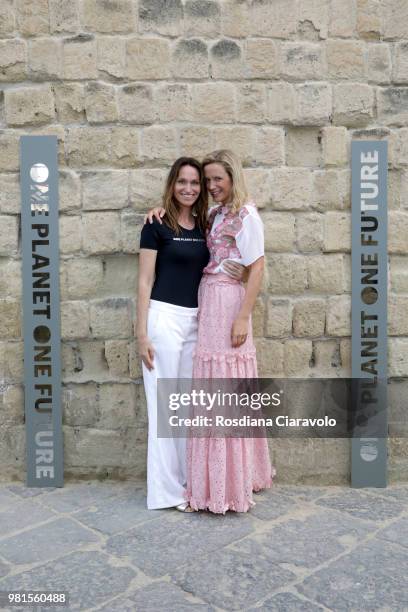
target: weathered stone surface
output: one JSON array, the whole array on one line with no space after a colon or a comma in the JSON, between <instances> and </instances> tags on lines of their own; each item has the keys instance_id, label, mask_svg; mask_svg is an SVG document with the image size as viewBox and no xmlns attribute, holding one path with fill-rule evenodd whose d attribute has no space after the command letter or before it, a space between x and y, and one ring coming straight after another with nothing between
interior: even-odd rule
<instances>
[{"instance_id":1,"label":"weathered stone surface","mask_svg":"<svg viewBox=\"0 0 408 612\"><path fill-rule=\"evenodd\" d=\"M324 214L324 251L328 252L341 251L351 252L351 217L349 213L346 213L334 211L330 211Z\"/></svg>"},{"instance_id":2,"label":"weathered stone surface","mask_svg":"<svg viewBox=\"0 0 408 612\"><path fill-rule=\"evenodd\" d=\"M103 268L101 259L97 258L77 258L68 260L65 264L64 274L66 274L66 289L68 299L77 300L81 300L95 296L102 284L103 278Z\"/></svg>"},{"instance_id":3,"label":"weathered stone surface","mask_svg":"<svg viewBox=\"0 0 408 612\"><path fill-rule=\"evenodd\" d=\"M247 186L250 199L256 203L257 208L261 209L267 206L271 203L271 194L270 173L267 169L253 168L244 169L244 175Z\"/></svg>"},{"instance_id":4,"label":"weathered stone surface","mask_svg":"<svg viewBox=\"0 0 408 612\"><path fill-rule=\"evenodd\" d=\"M181 533L178 524L177 517L170 519L163 515L156 520L145 523L130 530L126 534L120 534L110 537L106 544L106 550L118 558L129 557L137 567L143 567L143 571L150 576L158 577L167 574L170 566L174 572L178 566L184 565L183 560L186 556L191 555L199 539L202 553L210 552L214 554L221 547L252 532L252 523L248 520L234 520L236 517L231 513L221 517L210 517L202 513L194 513L189 521L185 521ZM154 548L164 541L168 543L163 549L159 559ZM137 545L132 547L131 542Z\"/></svg>"},{"instance_id":5,"label":"weathered stone surface","mask_svg":"<svg viewBox=\"0 0 408 612\"><path fill-rule=\"evenodd\" d=\"M132 331L131 321L130 304L129 300L125 298L112 298L96 302L91 302L90 307L90 321L91 335L95 338L126 338L131 335Z\"/></svg>"},{"instance_id":6,"label":"weathered stone surface","mask_svg":"<svg viewBox=\"0 0 408 612\"><path fill-rule=\"evenodd\" d=\"M408 128L400 128L402 129L393 130L390 132L388 140L389 144L389 161L392 166L396 167L408 165Z\"/></svg>"},{"instance_id":7,"label":"weathered stone surface","mask_svg":"<svg viewBox=\"0 0 408 612\"><path fill-rule=\"evenodd\" d=\"M392 256L390 262L390 276L392 291L400 293L408 293L408 258L405 256Z\"/></svg>"},{"instance_id":8,"label":"weathered stone surface","mask_svg":"<svg viewBox=\"0 0 408 612\"><path fill-rule=\"evenodd\" d=\"M343 256L339 254L327 254L323 255L310 256L307 260L307 268L308 288L316 293L320 293L324 295L337 294L343 293L345 280L344 275L344 263Z\"/></svg>"},{"instance_id":9,"label":"weathered stone surface","mask_svg":"<svg viewBox=\"0 0 408 612\"><path fill-rule=\"evenodd\" d=\"M268 298L267 309L266 336L275 337L284 337L291 334L292 330L292 308L290 300L277 299L270 297Z\"/></svg>"},{"instance_id":10,"label":"weathered stone surface","mask_svg":"<svg viewBox=\"0 0 408 612\"><path fill-rule=\"evenodd\" d=\"M139 5L139 27L141 32L156 32L160 34L172 36L180 35L183 27L183 6L181 0L143 0Z\"/></svg>"},{"instance_id":11,"label":"weathered stone surface","mask_svg":"<svg viewBox=\"0 0 408 612\"><path fill-rule=\"evenodd\" d=\"M254 155L256 161L263 165L281 166L284 162L285 156L285 136L284 132L281 128L269 127L263 127L256 130L255 152Z\"/></svg>"},{"instance_id":12,"label":"weathered stone surface","mask_svg":"<svg viewBox=\"0 0 408 612\"><path fill-rule=\"evenodd\" d=\"M192 102L190 88L185 84L177 83L171 84L165 84L155 88L153 95L158 118L160 122L189 121L192 119Z\"/></svg>"},{"instance_id":13,"label":"weathered stone surface","mask_svg":"<svg viewBox=\"0 0 408 612\"><path fill-rule=\"evenodd\" d=\"M303 210L310 207L312 191L312 177L309 171L305 169L295 168L280 168L271 170L272 184L272 196L273 206L275 209L292 210Z\"/></svg>"},{"instance_id":14,"label":"weathered stone surface","mask_svg":"<svg viewBox=\"0 0 408 612\"><path fill-rule=\"evenodd\" d=\"M288 166L300 166L313 167L321 165L322 152L321 151L321 139L319 130L315 128L288 128L286 134L286 161Z\"/></svg>"},{"instance_id":15,"label":"weathered stone surface","mask_svg":"<svg viewBox=\"0 0 408 612\"><path fill-rule=\"evenodd\" d=\"M122 168L130 167L133 168L140 164L140 141L139 132L137 128L121 126L113 127L111 131L111 154L112 164L117 167Z\"/></svg>"},{"instance_id":16,"label":"weathered stone surface","mask_svg":"<svg viewBox=\"0 0 408 612\"><path fill-rule=\"evenodd\" d=\"M85 102L86 116L89 123L97 123L114 122L117 118L117 110L114 87L100 82L91 82L87 84L85 91Z\"/></svg>"},{"instance_id":17,"label":"weathered stone surface","mask_svg":"<svg viewBox=\"0 0 408 612\"><path fill-rule=\"evenodd\" d=\"M326 166L335 166L344 165L348 162L349 156L349 146L350 138L347 129L344 127L324 127L321 132L322 136L323 159Z\"/></svg>"},{"instance_id":18,"label":"weathered stone surface","mask_svg":"<svg viewBox=\"0 0 408 612\"><path fill-rule=\"evenodd\" d=\"M307 285L306 270L306 258L295 254L272 254L268 256L270 281L269 284L270 291L274 294L282 295L303 293Z\"/></svg>"},{"instance_id":19,"label":"weathered stone surface","mask_svg":"<svg viewBox=\"0 0 408 612\"><path fill-rule=\"evenodd\" d=\"M273 123L293 123L296 116L296 99L294 87L292 84L283 81L281 82L271 83L268 87L268 119Z\"/></svg>"},{"instance_id":20,"label":"weathered stone surface","mask_svg":"<svg viewBox=\"0 0 408 612\"><path fill-rule=\"evenodd\" d=\"M139 420L138 424L136 420L139 411L137 406L139 399L136 392L140 385L134 385L127 382L122 384L105 384L100 386L99 393L99 410L97 426L102 429L113 430L121 429L127 427L131 427L146 425L146 419Z\"/></svg>"},{"instance_id":21,"label":"weathered stone surface","mask_svg":"<svg viewBox=\"0 0 408 612\"><path fill-rule=\"evenodd\" d=\"M263 79L276 77L278 73L278 52L276 43L274 41L266 39L249 39L246 41L245 52L245 64L250 78L256 78Z\"/></svg>"},{"instance_id":22,"label":"weathered stone surface","mask_svg":"<svg viewBox=\"0 0 408 612\"><path fill-rule=\"evenodd\" d=\"M234 88L231 84L223 83L207 83L205 84L195 84L193 87L193 108L195 118L200 121L210 121L213 123L232 123L236 117Z\"/></svg>"},{"instance_id":23,"label":"weathered stone surface","mask_svg":"<svg viewBox=\"0 0 408 612\"><path fill-rule=\"evenodd\" d=\"M392 211L389 215L388 238L388 248L390 253L403 254L407 254L408 250L408 213L400 211Z\"/></svg>"},{"instance_id":24,"label":"weathered stone surface","mask_svg":"<svg viewBox=\"0 0 408 612\"><path fill-rule=\"evenodd\" d=\"M23 35L35 35L49 32L48 0L17 0L16 4L18 28Z\"/></svg>"},{"instance_id":25,"label":"weathered stone surface","mask_svg":"<svg viewBox=\"0 0 408 612\"><path fill-rule=\"evenodd\" d=\"M220 17L221 13L219 3L212 0L187 0L184 7L184 32L189 36L193 35L202 36L215 37L220 33L221 23Z\"/></svg>"},{"instance_id":26,"label":"weathered stone surface","mask_svg":"<svg viewBox=\"0 0 408 612\"><path fill-rule=\"evenodd\" d=\"M135 27L135 17L133 11L134 6L131 0L122 0L119 2L116 0L83 0L80 5L81 11L81 23L84 28L92 32L113 33L120 33L131 32Z\"/></svg>"},{"instance_id":27,"label":"weathered stone surface","mask_svg":"<svg viewBox=\"0 0 408 612\"><path fill-rule=\"evenodd\" d=\"M244 164L253 162L254 157L255 135L255 131L253 128L245 126L236 126L234 127L220 127L215 130L215 145L216 149L225 149L230 148L236 153Z\"/></svg>"},{"instance_id":28,"label":"weathered stone surface","mask_svg":"<svg viewBox=\"0 0 408 612\"><path fill-rule=\"evenodd\" d=\"M96 41L92 35L85 34L81 34L73 38L64 40L63 51L64 73L64 78L69 80L92 79L97 78L96 49Z\"/></svg>"},{"instance_id":29,"label":"weathered stone surface","mask_svg":"<svg viewBox=\"0 0 408 612\"><path fill-rule=\"evenodd\" d=\"M0 7L0 36L10 34L14 31L15 27L15 14L13 4L13 0L4 0Z\"/></svg>"},{"instance_id":30,"label":"weathered stone surface","mask_svg":"<svg viewBox=\"0 0 408 612\"><path fill-rule=\"evenodd\" d=\"M82 127L72 127L68 128L67 132L66 151L69 165L78 167L85 166L105 165L110 160L110 130L104 127L98 128Z\"/></svg>"},{"instance_id":31,"label":"weathered stone surface","mask_svg":"<svg viewBox=\"0 0 408 612\"><path fill-rule=\"evenodd\" d=\"M208 55L208 50L207 45L202 39L189 38L179 40L174 49L172 56L172 73L174 77L178 78L197 79L208 78L209 74Z\"/></svg>"},{"instance_id":32,"label":"weathered stone surface","mask_svg":"<svg viewBox=\"0 0 408 612\"><path fill-rule=\"evenodd\" d=\"M373 116L374 95L371 87L364 84L357 84L345 83L334 86L333 91L334 113L334 123L338 125L353 126L359 126L368 124Z\"/></svg>"},{"instance_id":33,"label":"weathered stone surface","mask_svg":"<svg viewBox=\"0 0 408 612\"><path fill-rule=\"evenodd\" d=\"M278 38L289 38L296 30L296 6L294 0L255 0L250 8L250 31L252 35Z\"/></svg>"},{"instance_id":34,"label":"weathered stone surface","mask_svg":"<svg viewBox=\"0 0 408 612\"><path fill-rule=\"evenodd\" d=\"M162 39L156 38L149 39L145 38L134 38L127 40L126 47L127 77L131 79L138 80L164 79L170 76L169 59L170 48L168 41Z\"/></svg>"},{"instance_id":35,"label":"weathered stone surface","mask_svg":"<svg viewBox=\"0 0 408 612\"><path fill-rule=\"evenodd\" d=\"M389 376L397 376L404 377L408 376L408 338L393 338L389 340Z\"/></svg>"},{"instance_id":36,"label":"weathered stone surface","mask_svg":"<svg viewBox=\"0 0 408 612\"><path fill-rule=\"evenodd\" d=\"M328 66L328 70L330 78L336 79L364 80L366 76L365 53L365 46L362 42L339 40L331 40L326 43L326 49Z\"/></svg>"},{"instance_id":37,"label":"weathered stone surface","mask_svg":"<svg viewBox=\"0 0 408 612\"><path fill-rule=\"evenodd\" d=\"M24 425L24 392L22 386L10 385L2 393L2 400L0 404L0 425L3 430L8 429L15 425ZM0 513L0 521L2 532L5 533L6 531L3 521L4 517L4 513ZM4 387L4 382L2 386Z\"/></svg>"},{"instance_id":38,"label":"weathered stone surface","mask_svg":"<svg viewBox=\"0 0 408 612\"><path fill-rule=\"evenodd\" d=\"M323 218L321 214L315 213L308 213L306 214L298 215L296 219L296 241L297 247L300 251L305 252L319 251L322 247L323 243Z\"/></svg>"},{"instance_id":39,"label":"weathered stone surface","mask_svg":"<svg viewBox=\"0 0 408 612\"><path fill-rule=\"evenodd\" d=\"M132 210L125 210L121 216L121 241L122 251L125 253L137 253L139 250L139 242L138 238L144 223L143 219L143 215Z\"/></svg>"},{"instance_id":40,"label":"weathered stone surface","mask_svg":"<svg viewBox=\"0 0 408 612\"><path fill-rule=\"evenodd\" d=\"M333 296L329 298L327 309L326 330L328 335L337 336L351 336L351 303L350 296L346 295L341 296Z\"/></svg>"},{"instance_id":41,"label":"weathered stone surface","mask_svg":"<svg viewBox=\"0 0 408 612\"><path fill-rule=\"evenodd\" d=\"M370 608L382 602L392 609L404 609L404 592L406 564L406 551L389 543L373 539L359 546L354 550L333 562L327 567L319 570L312 576L306 579L299 589L301 593L331 609L353 608L358 607L361 600L361 593L364 592L364 606ZM385 594L383 589L379 588L380 583L390 585Z\"/></svg>"},{"instance_id":42,"label":"weathered stone surface","mask_svg":"<svg viewBox=\"0 0 408 612\"><path fill-rule=\"evenodd\" d=\"M297 378L310 376L310 370L312 355L312 344L311 340L301 339L290 339L285 341L284 370L285 376Z\"/></svg>"},{"instance_id":43,"label":"weathered stone surface","mask_svg":"<svg viewBox=\"0 0 408 612\"><path fill-rule=\"evenodd\" d=\"M84 214L82 219L83 223L83 247L85 252L91 254L116 252L120 250L120 218L118 213L114 212L89 212Z\"/></svg>"},{"instance_id":44,"label":"weathered stone surface","mask_svg":"<svg viewBox=\"0 0 408 612\"><path fill-rule=\"evenodd\" d=\"M213 130L210 128L202 126L183 127L180 131L180 144L181 154L186 155L191 155L199 159L201 158L204 152L215 149L215 138Z\"/></svg>"},{"instance_id":45,"label":"weathered stone surface","mask_svg":"<svg viewBox=\"0 0 408 612\"><path fill-rule=\"evenodd\" d=\"M140 125L153 123L154 119L154 111L152 103L152 91L151 86L139 84L127 85L119 89L118 94L118 101L119 119L124 122L129 123L140 124Z\"/></svg>"},{"instance_id":46,"label":"weathered stone surface","mask_svg":"<svg viewBox=\"0 0 408 612\"><path fill-rule=\"evenodd\" d=\"M395 296L391 295L389 298L388 331L390 335L404 336L408 334L408 297L401 295Z\"/></svg>"},{"instance_id":47,"label":"weathered stone surface","mask_svg":"<svg viewBox=\"0 0 408 612\"><path fill-rule=\"evenodd\" d=\"M330 121L332 113L332 92L329 83L306 83L295 86L296 108L296 124L309 125L320 125Z\"/></svg>"},{"instance_id":48,"label":"weathered stone surface","mask_svg":"<svg viewBox=\"0 0 408 612\"><path fill-rule=\"evenodd\" d=\"M247 4L243 2L237 2L234 0L226 0L221 3L221 23L223 35L235 38L244 37L248 35L250 30L249 15L249 8Z\"/></svg>"},{"instance_id":49,"label":"weathered stone surface","mask_svg":"<svg viewBox=\"0 0 408 612\"><path fill-rule=\"evenodd\" d=\"M79 83L56 83L54 87L56 107L59 121L68 123L75 122L82 122L85 118L85 88L83 84Z\"/></svg>"},{"instance_id":50,"label":"weathered stone surface","mask_svg":"<svg viewBox=\"0 0 408 612\"><path fill-rule=\"evenodd\" d=\"M116 566L110 558L98 551L76 551L57 560L53 560L35 569L26 571L20 574L21 584L30 591L35 591L38 579L44 584L53 585L54 590L62 591L66 589L70 594L70 606L74 607L100 605L107 599L119 594L127 589L135 575L135 571L128 567ZM98 536L94 535L89 529L82 527L71 519L59 519L58 523L54 522L56 534L58 538L55 551L69 552L78 547L78 541L82 534L85 542L90 543L98 542ZM67 523L67 534L72 534L72 542L67 541L64 545L60 541L63 537L59 532L63 527ZM45 537L47 525L42 528L41 537ZM13 579L9 578L9 589L13 589ZM53 552L47 541L49 552ZM44 559L48 560L50 556Z\"/></svg>"},{"instance_id":51,"label":"weathered stone surface","mask_svg":"<svg viewBox=\"0 0 408 612\"><path fill-rule=\"evenodd\" d=\"M102 36L98 36L97 41L97 66L98 70L115 79L124 77L126 73L126 39L121 37Z\"/></svg>"},{"instance_id":52,"label":"weathered stone surface","mask_svg":"<svg viewBox=\"0 0 408 612\"><path fill-rule=\"evenodd\" d=\"M281 45L280 50L280 59L279 63L281 76L285 78L294 79L303 81L307 79L316 79L321 80L327 73L327 69L322 46L318 44L303 42L298 43L289 42Z\"/></svg>"},{"instance_id":53,"label":"weathered stone surface","mask_svg":"<svg viewBox=\"0 0 408 612\"><path fill-rule=\"evenodd\" d=\"M26 45L23 40L15 39L0 41L0 82L12 82L24 80L26 73Z\"/></svg>"},{"instance_id":54,"label":"weathered stone surface","mask_svg":"<svg viewBox=\"0 0 408 612\"><path fill-rule=\"evenodd\" d=\"M295 216L290 213L267 212L262 217L264 225L265 241L265 249L274 252L292 252L295 239Z\"/></svg>"},{"instance_id":55,"label":"weathered stone surface","mask_svg":"<svg viewBox=\"0 0 408 612\"><path fill-rule=\"evenodd\" d=\"M210 74L211 78L228 80L232 79L234 80L242 78L244 74L244 65L242 57L242 51L240 46L237 42L227 39L221 39L210 48Z\"/></svg>"},{"instance_id":56,"label":"weathered stone surface","mask_svg":"<svg viewBox=\"0 0 408 612\"><path fill-rule=\"evenodd\" d=\"M313 187L312 200L314 205L318 210L343 209L350 207L350 170L335 170L330 169L323 171L315 171L313 174Z\"/></svg>"},{"instance_id":57,"label":"weathered stone surface","mask_svg":"<svg viewBox=\"0 0 408 612\"><path fill-rule=\"evenodd\" d=\"M61 302L61 336L63 340L89 337L90 330L89 323L89 310L88 303L83 301L75 301L71 302Z\"/></svg>"},{"instance_id":58,"label":"weathered stone surface","mask_svg":"<svg viewBox=\"0 0 408 612\"><path fill-rule=\"evenodd\" d=\"M389 87L391 88L379 89L377 93L378 109L379 119L387 125L406 125L408 118L407 103L408 105L408 87Z\"/></svg>"},{"instance_id":59,"label":"weathered stone surface","mask_svg":"<svg viewBox=\"0 0 408 612\"><path fill-rule=\"evenodd\" d=\"M329 12L330 7L325 0L306 0L298 6L298 35L304 38L308 38L312 40L326 39L328 34Z\"/></svg>"},{"instance_id":60,"label":"weathered stone surface","mask_svg":"<svg viewBox=\"0 0 408 612\"><path fill-rule=\"evenodd\" d=\"M306 299L308 300L295 301L293 309L293 331L295 336L323 336L325 328L325 301L322 299Z\"/></svg>"},{"instance_id":61,"label":"weathered stone surface","mask_svg":"<svg viewBox=\"0 0 408 612\"><path fill-rule=\"evenodd\" d=\"M53 92L49 85L41 85L36 87L28 87L6 90L5 95L5 108L6 122L10 125L21 126L31 124L36 125L51 122L54 118L55 113Z\"/></svg>"},{"instance_id":62,"label":"weathered stone surface","mask_svg":"<svg viewBox=\"0 0 408 612\"><path fill-rule=\"evenodd\" d=\"M107 361L109 369L113 376L124 377L129 376L129 365L128 342L125 340L109 340L105 342L105 357Z\"/></svg>"},{"instance_id":63,"label":"weathered stone surface","mask_svg":"<svg viewBox=\"0 0 408 612\"><path fill-rule=\"evenodd\" d=\"M51 33L59 33L63 32L70 33L75 33L79 31L80 27L79 21L78 0L48 0L50 20L50 29Z\"/></svg>"},{"instance_id":64,"label":"weathered stone surface","mask_svg":"<svg viewBox=\"0 0 408 612\"><path fill-rule=\"evenodd\" d=\"M0 235L0 255L5 256L13 255L17 252L18 244L18 219L16 216L6 215L0 215L0 224L2 229Z\"/></svg>"},{"instance_id":65,"label":"weathered stone surface","mask_svg":"<svg viewBox=\"0 0 408 612\"><path fill-rule=\"evenodd\" d=\"M408 11L408 7L404 0L383 0L382 5L384 23L383 28L384 38L394 40L398 38L406 39L407 35Z\"/></svg>"},{"instance_id":66,"label":"weathered stone surface","mask_svg":"<svg viewBox=\"0 0 408 612\"><path fill-rule=\"evenodd\" d=\"M20 163L19 160L19 136L18 132L10 130L0 130L0 171L12 171L19 170Z\"/></svg>"},{"instance_id":67,"label":"weathered stone surface","mask_svg":"<svg viewBox=\"0 0 408 612\"><path fill-rule=\"evenodd\" d=\"M157 126L154 126L143 129L141 143L142 154L141 159L143 161L152 161L160 163L170 163L177 157L176 132L175 128L171 127Z\"/></svg>"},{"instance_id":68,"label":"weathered stone surface","mask_svg":"<svg viewBox=\"0 0 408 612\"><path fill-rule=\"evenodd\" d=\"M263 84L253 83L247 83L237 87L237 97L238 119L240 122L260 124L264 122L267 112L267 102L265 86Z\"/></svg>"},{"instance_id":69,"label":"weathered stone surface","mask_svg":"<svg viewBox=\"0 0 408 612\"><path fill-rule=\"evenodd\" d=\"M329 35L333 37L338 37L343 38L352 37L354 34L356 26L356 8L354 0L332 0L330 4L330 14Z\"/></svg>"},{"instance_id":70,"label":"weathered stone surface","mask_svg":"<svg viewBox=\"0 0 408 612\"><path fill-rule=\"evenodd\" d=\"M282 341L269 339L270 338L255 338L255 342L257 353L259 376L264 377L274 377L283 376L284 371L283 367L284 361L284 345Z\"/></svg>"},{"instance_id":71,"label":"weathered stone surface","mask_svg":"<svg viewBox=\"0 0 408 612\"><path fill-rule=\"evenodd\" d=\"M382 23L382 14L383 4L382 0L357 0L357 31L361 37L368 38L379 38L383 30Z\"/></svg>"},{"instance_id":72,"label":"weathered stone surface","mask_svg":"<svg viewBox=\"0 0 408 612\"><path fill-rule=\"evenodd\" d=\"M84 210L99 210L120 209L128 206L128 185L129 179L127 170L115 170L106 172L90 172L82 174L82 198Z\"/></svg>"},{"instance_id":73,"label":"weathered stone surface","mask_svg":"<svg viewBox=\"0 0 408 612\"><path fill-rule=\"evenodd\" d=\"M81 217L79 216L64 215L59 217L60 243L60 251L62 254L75 253L82 249L82 228Z\"/></svg>"},{"instance_id":74,"label":"weathered stone surface","mask_svg":"<svg viewBox=\"0 0 408 612\"><path fill-rule=\"evenodd\" d=\"M0 257L0 295L5 298L20 299L22 292L22 270L21 261L7 258L9 257Z\"/></svg>"},{"instance_id":75,"label":"weathered stone surface","mask_svg":"<svg viewBox=\"0 0 408 612\"><path fill-rule=\"evenodd\" d=\"M74 427L85 426L92 426L97 422L98 414L98 407L99 387L94 383L84 383L80 384L71 384L64 386L62 394L63 406L63 424ZM51 501L51 507L53 506Z\"/></svg>"},{"instance_id":76,"label":"weathered stone surface","mask_svg":"<svg viewBox=\"0 0 408 612\"><path fill-rule=\"evenodd\" d=\"M62 74L62 46L59 40L47 38L29 40L28 49L28 64L31 77L34 80L44 80L57 78L61 78Z\"/></svg>"},{"instance_id":77,"label":"weathered stone surface","mask_svg":"<svg viewBox=\"0 0 408 612\"><path fill-rule=\"evenodd\" d=\"M62 212L66 212L76 210L81 207L80 180L78 175L74 171L68 170L59 170L59 210Z\"/></svg>"},{"instance_id":78,"label":"weathered stone surface","mask_svg":"<svg viewBox=\"0 0 408 612\"><path fill-rule=\"evenodd\" d=\"M393 75L393 82L397 84L408 84L408 43L404 42L396 43L395 50L395 55Z\"/></svg>"},{"instance_id":79,"label":"weathered stone surface","mask_svg":"<svg viewBox=\"0 0 408 612\"><path fill-rule=\"evenodd\" d=\"M391 54L389 46L383 43L378 44L369 44L367 52L368 74L368 80L374 82L374 83L385 84L389 83L391 79L391 75L392 65Z\"/></svg>"}]
</instances>

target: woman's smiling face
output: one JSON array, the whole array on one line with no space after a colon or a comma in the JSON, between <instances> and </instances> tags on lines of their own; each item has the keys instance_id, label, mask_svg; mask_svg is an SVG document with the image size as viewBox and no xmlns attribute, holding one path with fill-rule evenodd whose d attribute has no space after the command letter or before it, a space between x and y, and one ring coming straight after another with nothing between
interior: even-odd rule
<instances>
[{"instance_id":1,"label":"woman's smiling face","mask_svg":"<svg viewBox=\"0 0 408 612\"><path fill-rule=\"evenodd\" d=\"M232 189L232 181L222 164L216 163L207 164L204 169L205 178L208 190L214 201L218 203L227 204L230 202Z\"/></svg>"},{"instance_id":2,"label":"woman's smiling face","mask_svg":"<svg viewBox=\"0 0 408 612\"><path fill-rule=\"evenodd\" d=\"M174 197L180 205L190 207L194 205L200 194L201 188L200 181L200 177L197 169L188 165L186 165L181 167L174 185Z\"/></svg>"}]
</instances>

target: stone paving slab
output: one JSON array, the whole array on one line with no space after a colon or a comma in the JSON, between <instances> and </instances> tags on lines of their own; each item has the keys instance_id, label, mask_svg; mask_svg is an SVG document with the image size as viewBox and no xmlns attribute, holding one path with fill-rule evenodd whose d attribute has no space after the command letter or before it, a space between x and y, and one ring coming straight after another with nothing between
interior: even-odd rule
<instances>
[{"instance_id":1,"label":"stone paving slab","mask_svg":"<svg viewBox=\"0 0 408 612\"><path fill-rule=\"evenodd\" d=\"M1 510L9 506L18 502L19 498L15 496L12 492L7 489L2 487L1 489L0 487L0 510Z\"/></svg>"},{"instance_id":2,"label":"stone paving slab","mask_svg":"<svg viewBox=\"0 0 408 612\"><path fill-rule=\"evenodd\" d=\"M302 568L314 568L345 551L348 546L353 545L376 529L375 525L368 525L364 522L328 509L315 512L302 519L291 519L261 533L256 533L250 538L246 538L239 542L239 548L232 544L232 548L240 551L244 551L254 557L263 556L268 559L270 564L285 563Z\"/></svg>"},{"instance_id":3,"label":"stone paving slab","mask_svg":"<svg viewBox=\"0 0 408 612\"><path fill-rule=\"evenodd\" d=\"M268 521L279 518L294 510L298 507L298 503L296 499L286 497L278 493L274 496L262 496L257 495L255 496L256 506L251 509L251 516L255 516L259 519Z\"/></svg>"},{"instance_id":4,"label":"stone paving slab","mask_svg":"<svg viewBox=\"0 0 408 612\"><path fill-rule=\"evenodd\" d=\"M125 597L118 598L97 609L98 611L111 612L133 612L137 611L144 612L188 612L191 610L197 610L201 612L213 612L214 608L204 603L197 602L197 599L185 592L175 585L171 583L161 581L155 582L143 588L137 590L129 594Z\"/></svg>"},{"instance_id":5,"label":"stone paving slab","mask_svg":"<svg viewBox=\"0 0 408 612\"><path fill-rule=\"evenodd\" d=\"M319 603L323 604L336 612L388 610L395 612L402 612L407 610L407 591L408 557L406 550L386 542L374 539L335 561L325 568L320 570L297 587L300 592Z\"/></svg>"},{"instance_id":6,"label":"stone paving slab","mask_svg":"<svg viewBox=\"0 0 408 612\"><path fill-rule=\"evenodd\" d=\"M408 517L403 517L389 526L377 532L376 536L381 539L396 543L400 545L408 548ZM408 602L407 604L407 610L408 608ZM408 594L407 597L408 600Z\"/></svg>"},{"instance_id":7,"label":"stone paving slab","mask_svg":"<svg viewBox=\"0 0 408 612\"><path fill-rule=\"evenodd\" d=\"M63 488L54 490L45 497L41 499L42 503L55 510L60 512L69 513L85 508L92 505L99 504L104 500L119 496L125 492L131 485L124 487L119 484L103 483L81 483L79 484L69 483Z\"/></svg>"},{"instance_id":8,"label":"stone paving slab","mask_svg":"<svg viewBox=\"0 0 408 612\"><path fill-rule=\"evenodd\" d=\"M311 486L283 485L275 485L270 489L262 492L262 494L267 494L276 492L283 495L296 498L305 501L311 501L316 499L327 493L329 488L324 488Z\"/></svg>"},{"instance_id":9,"label":"stone paving slab","mask_svg":"<svg viewBox=\"0 0 408 612\"><path fill-rule=\"evenodd\" d=\"M0 554L7 561L17 565L38 562L44 562L72 551L81 546L98 542L99 538L90 531L69 518L58 518L48 523L29 530L23 531L18 534L2 540L0 543Z\"/></svg>"},{"instance_id":10,"label":"stone paving slab","mask_svg":"<svg viewBox=\"0 0 408 612\"><path fill-rule=\"evenodd\" d=\"M358 518L377 522L395 518L407 510L407 504L402 501L385 498L381 496L374 496L361 490L352 489L343 491L336 495L330 495L316 501L317 505L332 508L346 512L352 516Z\"/></svg>"},{"instance_id":11,"label":"stone paving slab","mask_svg":"<svg viewBox=\"0 0 408 612\"><path fill-rule=\"evenodd\" d=\"M266 555L260 553L257 557L243 550L233 550L229 548L208 554L204 557L200 554L198 560L191 559L191 565L186 565L172 573L173 580L186 591L193 593L209 603L226 610L246 610L260 600L265 598L272 591L285 586L296 578L295 574L276 563L272 565Z\"/></svg>"},{"instance_id":12,"label":"stone paving slab","mask_svg":"<svg viewBox=\"0 0 408 612\"><path fill-rule=\"evenodd\" d=\"M230 513L224 516L216 516L209 513L178 513L173 510L168 510L165 515L128 531L124 535L111 536L106 545L107 551L120 557L128 557L134 565L142 568L145 573L153 577L159 577L167 574L170 568L175 568L196 557L198 550L201 556L208 552L217 550L226 545L249 534L254 529L253 522L249 516Z\"/></svg>"},{"instance_id":13,"label":"stone paving slab","mask_svg":"<svg viewBox=\"0 0 408 612\"><path fill-rule=\"evenodd\" d=\"M68 591L70 598L69 610L82 610L102 604L109 599L127 590L136 573L132 568L118 565L104 553L97 551L86 551L82 552L75 552L43 565L7 578L0 582L0 590L12 590L19 589L28 591L42 589ZM68 608L64 607L43 608L55 611L68 612Z\"/></svg>"},{"instance_id":14,"label":"stone paving slab","mask_svg":"<svg viewBox=\"0 0 408 612\"><path fill-rule=\"evenodd\" d=\"M50 510L45 508L33 499L20 500L19 498L15 498L14 504L10 505L5 509L0 512L0 538L5 534L6 534L29 527L33 527L36 523L40 523L52 518L56 518L56 514Z\"/></svg>"},{"instance_id":15,"label":"stone paving slab","mask_svg":"<svg viewBox=\"0 0 408 612\"><path fill-rule=\"evenodd\" d=\"M146 506L146 499L144 491L132 491L132 493L123 497L120 496L106 499L102 505L90 507L86 510L75 513L75 519L86 525L103 533L108 535L112 535L129 529L141 523L152 520L163 514L164 511L149 511Z\"/></svg>"},{"instance_id":16,"label":"stone paving slab","mask_svg":"<svg viewBox=\"0 0 408 612\"><path fill-rule=\"evenodd\" d=\"M260 608L252 608L252 610L258 609L264 611L264 610L276 612L320 612L326 610L321 606L313 603L299 597L290 592L282 592L263 602Z\"/></svg>"},{"instance_id":17,"label":"stone paving slab","mask_svg":"<svg viewBox=\"0 0 408 612\"><path fill-rule=\"evenodd\" d=\"M55 487L43 487L33 488L35 487L30 488L22 484L14 484L8 486L8 489L18 496L22 498L29 498L34 497L57 490Z\"/></svg>"}]
</instances>

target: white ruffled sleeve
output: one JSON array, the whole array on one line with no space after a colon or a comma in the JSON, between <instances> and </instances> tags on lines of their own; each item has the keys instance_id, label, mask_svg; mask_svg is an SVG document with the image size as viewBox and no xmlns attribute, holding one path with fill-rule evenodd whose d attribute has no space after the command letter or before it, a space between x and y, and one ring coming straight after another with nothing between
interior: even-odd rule
<instances>
[{"instance_id":1,"label":"white ruffled sleeve","mask_svg":"<svg viewBox=\"0 0 408 612\"><path fill-rule=\"evenodd\" d=\"M264 232L263 223L255 207L253 206L246 206L245 209L247 213L243 218L243 223L242 228L236 236L236 244L240 252L243 264L247 267L264 255Z\"/></svg>"}]
</instances>

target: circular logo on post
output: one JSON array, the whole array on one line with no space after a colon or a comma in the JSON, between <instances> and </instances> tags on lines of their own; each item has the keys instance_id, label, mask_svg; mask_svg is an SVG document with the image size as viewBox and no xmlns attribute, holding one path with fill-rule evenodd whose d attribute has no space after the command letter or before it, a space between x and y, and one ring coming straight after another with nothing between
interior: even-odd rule
<instances>
[{"instance_id":1,"label":"circular logo on post","mask_svg":"<svg viewBox=\"0 0 408 612\"><path fill-rule=\"evenodd\" d=\"M377 458L378 454L378 450L375 444L373 443L366 443L361 446L360 451L360 456L363 461L369 462L373 461Z\"/></svg>"},{"instance_id":2,"label":"circular logo on post","mask_svg":"<svg viewBox=\"0 0 408 612\"><path fill-rule=\"evenodd\" d=\"M30 176L33 181L37 183L43 183L48 179L49 173L48 167L45 164L41 163L36 163L31 167L30 172Z\"/></svg>"}]
</instances>

